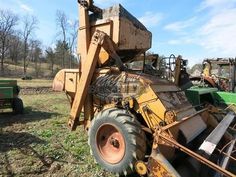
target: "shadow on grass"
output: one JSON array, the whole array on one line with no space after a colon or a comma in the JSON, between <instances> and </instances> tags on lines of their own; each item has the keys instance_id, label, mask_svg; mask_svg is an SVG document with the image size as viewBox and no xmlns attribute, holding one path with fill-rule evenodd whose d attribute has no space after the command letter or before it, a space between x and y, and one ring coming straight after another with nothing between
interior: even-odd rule
<instances>
[{"instance_id":1,"label":"shadow on grass","mask_svg":"<svg viewBox=\"0 0 236 177\"><path fill-rule=\"evenodd\" d=\"M35 157L37 159L43 164L34 171L28 173L33 174L40 174L48 170L48 169L53 161L49 160L44 156L41 155L32 147L38 144L45 144L46 142L35 136L28 133L22 132L18 133L14 132L3 132L1 133L0 134L0 142L1 166L5 169L0 169L4 171L3 175L10 176L14 176L13 168L12 166L13 162L11 161L16 157L13 155L11 156L9 152L13 150L19 150L21 154L28 157L29 156ZM20 165L19 166L25 165L24 164L24 162L22 158L20 164L15 163L14 161L14 166Z\"/></svg>"},{"instance_id":2,"label":"shadow on grass","mask_svg":"<svg viewBox=\"0 0 236 177\"><path fill-rule=\"evenodd\" d=\"M33 108L31 107L26 107L24 111L24 114L16 115L15 115L11 112L6 112L0 113L0 128L2 128L6 126L10 126L15 123L20 123L24 124L25 123L37 121L49 119L60 115L59 113L46 111L45 112L40 110L33 110Z\"/></svg>"}]
</instances>

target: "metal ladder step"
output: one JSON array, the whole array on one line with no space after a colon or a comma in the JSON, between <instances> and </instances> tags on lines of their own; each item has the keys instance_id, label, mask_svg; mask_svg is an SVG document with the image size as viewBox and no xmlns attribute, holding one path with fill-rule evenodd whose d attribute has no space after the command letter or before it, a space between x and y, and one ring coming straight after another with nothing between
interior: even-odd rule
<instances>
[{"instance_id":1,"label":"metal ladder step","mask_svg":"<svg viewBox=\"0 0 236 177\"><path fill-rule=\"evenodd\" d=\"M235 115L233 112L229 112L217 126L204 141L199 148L199 150L203 151L208 155L210 156L212 154L216 147L219 142L225 133L231 123L234 119Z\"/></svg>"}]
</instances>

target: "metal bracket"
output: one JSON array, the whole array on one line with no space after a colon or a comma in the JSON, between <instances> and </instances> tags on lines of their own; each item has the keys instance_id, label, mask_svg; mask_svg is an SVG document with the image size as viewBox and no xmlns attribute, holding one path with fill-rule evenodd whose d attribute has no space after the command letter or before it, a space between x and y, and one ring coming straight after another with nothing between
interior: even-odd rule
<instances>
[{"instance_id":1,"label":"metal bracket","mask_svg":"<svg viewBox=\"0 0 236 177\"><path fill-rule=\"evenodd\" d=\"M87 9L89 8L89 5L87 1L85 0L78 0L78 3L82 6Z\"/></svg>"}]
</instances>

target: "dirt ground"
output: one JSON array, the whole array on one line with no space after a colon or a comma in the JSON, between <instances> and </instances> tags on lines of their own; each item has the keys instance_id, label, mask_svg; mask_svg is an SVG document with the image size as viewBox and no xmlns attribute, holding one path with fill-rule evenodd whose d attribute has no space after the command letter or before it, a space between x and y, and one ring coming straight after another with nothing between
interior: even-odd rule
<instances>
[{"instance_id":1,"label":"dirt ground","mask_svg":"<svg viewBox=\"0 0 236 177\"><path fill-rule=\"evenodd\" d=\"M32 95L22 95L21 98L23 99L25 107L25 113L22 115L13 115L10 110L5 111L0 113L0 176L20 176L24 177L29 176L36 176L75 177L97 177L95 176L113 177L113 175L108 173L103 170L96 164L89 152L89 148L87 144L87 134L82 128L78 128L76 132L71 132L67 127L67 120L69 113L69 104L66 97L63 93L46 93L48 94Z\"/></svg>"}]
</instances>

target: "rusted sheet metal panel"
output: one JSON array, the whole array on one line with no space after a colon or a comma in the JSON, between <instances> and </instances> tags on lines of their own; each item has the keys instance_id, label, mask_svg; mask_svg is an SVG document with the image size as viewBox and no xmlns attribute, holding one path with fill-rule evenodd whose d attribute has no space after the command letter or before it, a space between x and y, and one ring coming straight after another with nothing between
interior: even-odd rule
<instances>
[{"instance_id":1,"label":"rusted sheet metal panel","mask_svg":"<svg viewBox=\"0 0 236 177\"><path fill-rule=\"evenodd\" d=\"M119 52L120 51L129 50L133 52L138 54L141 51L145 51L151 48L151 40L152 36L151 34L142 23L138 21L138 19L133 16L123 7L119 4L112 7L103 10L102 16L99 17L97 14L93 15L95 14L90 15L90 19L92 26L92 30L91 28L92 33L97 29L102 31L104 32L111 37L113 41L117 44L118 50L118 54Z\"/></svg>"},{"instance_id":2,"label":"rusted sheet metal panel","mask_svg":"<svg viewBox=\"0 0 236 177\"><path fill-rule=\"evenodd\" d=\"M206 129L206 124L202 119L200 115L196 115L196 116L183 123L180 125L180 129L184 135L186 139L186 141L187 143L191 141L199 135L202 131Z\"/></svg>"},{"instance_id":3,"label":"rusted sheet metal panel","mask_svg":"<svg viewBox=\"0 0 236 177\"><path fill-rule=\"evenodd\" d=\"M169 83L164 84L160 83L158 84L152 85L152 88L157 92L167 92L165 91L172 92L176 92L180 91L180 88L177 87L173 84L171 83L167 84Z\"/></svg>"},{"instance_id":4,"label":"rusted sheet metal panel","mask_svg":"<svg viewBox=\"0 0 236 177\"><path fill-rule=\"evenodd\" d=\"M178 112L179 109L183 109L182 108L190 105L187 101L187 99L183 92L172 92L167 89L165 92L163 92L157 93L159 98L163 101L162 102L166 108L170 110L174 110Z\"/></svg>"},{"instance_id":5,"label":"rusted sheet metal panel","mask_svg":"<svg viewBox=\"0 0 236 177\"><path fill-rule=\"evenodd\" d=\"M139 21L138 20L138 19L128 12L122 5L118 4L116 5L115 5L107 9L103 10L103 18L117 17L118 15L120 18L124 18L128 20L137 28L143 30L147 30L145 26Z\"/></svg>"},{"instance_id":6,"label":"rusted sheet metal panel","mask_svg":"<svg viewBox=\"0 0 236 177\"><path fill-rule=\"evenodd\" d=\"M194 115L194 114L198 112L187 102L187 99L183 92L163 92L158 94L158 96L164 106L165 109L163 110L158 107L159 108L157 113L159 116L161 112L171 110L175 115L174 121L179 121L186 117L191 116L189 115L193 115L195 116L187 121L182 123L179 127L186 139L187 143L191 141L197 136L204 130L206 129L206 125L204 121L202 119L200 115ZM185 108L188 107L188 109L182 109Z\"/></svg>"},{"instance_id":7,"label":"rusted sheet metal panel","mask_svg":"<svg viewBox=\"0 0 236 177\"><path fill-rule=\"evenodd\" d=\"M148 164L148 168L150 172L148 176L151 177L180 177L180 175L178 173L169 162L161 153L152 153L150 157L149 156Z\"/></svg>"}]
</instances>

